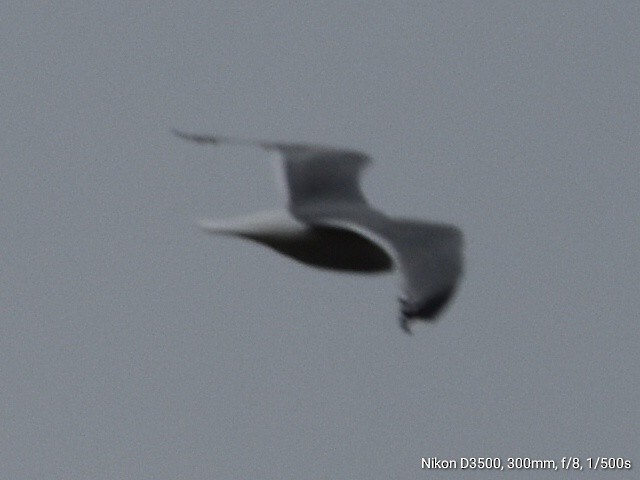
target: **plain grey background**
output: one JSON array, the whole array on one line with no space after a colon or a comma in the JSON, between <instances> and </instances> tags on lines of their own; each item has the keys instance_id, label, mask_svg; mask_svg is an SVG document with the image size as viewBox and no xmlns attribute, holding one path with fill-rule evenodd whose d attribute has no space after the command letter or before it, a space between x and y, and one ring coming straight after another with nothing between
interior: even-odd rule
<instances>
[{"instance_id":1,"label":"plain grey background","mask_svg":"<svg viewBox=\"0 0 640 480\"><path fill-rule=\"evenodd\" d=\"M421 457L500 456L558 460L564 456L628 458L636 473L583 472L574 478L633 478L640 468L639 354L640 8L636 2L534 2L196 1L176 2L9 2L1 11L2 73L0 319L0 477L17 479L454 478L457 474L420 470ZM376 160L363 181L370 202L388 213L454 223L465 231L467 268L458 296L438 324L418 325L412 338L397 326L397 279L392 275L367 277L312 270L251 243L208 236L197 229L194 220L248 213L281 204L267 155L249 148L207 148L183 142L169 133L173 127L188 131L329 144L363 149ZM523 478L559 478L565 474L537 471ZM496 478L492 472L467 472L468 479Z\"/></svg>"}]
</instances>

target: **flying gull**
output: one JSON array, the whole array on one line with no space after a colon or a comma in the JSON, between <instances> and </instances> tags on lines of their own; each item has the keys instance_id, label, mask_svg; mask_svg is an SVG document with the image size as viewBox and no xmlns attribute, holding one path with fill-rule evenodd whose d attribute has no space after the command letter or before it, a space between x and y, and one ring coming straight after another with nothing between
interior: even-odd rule
<instances>
[{"instance_id":1,"label":"flying gull","mask_svg":"<svg viewBox=\"0 0 640 480\"><path fill-rule=\"evenodd\" d=\"M401 274L400 324L404 331L411 334L410 323L416 320L433 321L453 296L462 273L462 232L455 226L413 220L392 218L368 206L359 184L360 173L371 161L366 154L356 151L316 145L257 141L218 136L190 134L174 131L179 137L202 144L256 146L276 154L281 164L288 198L287 209L266 212L220 221L204 220L199 225L208 232L239 237L255 241L308 265L326 269L364 273L374 273L397 269Z\"/></svg>"}]
</instances>

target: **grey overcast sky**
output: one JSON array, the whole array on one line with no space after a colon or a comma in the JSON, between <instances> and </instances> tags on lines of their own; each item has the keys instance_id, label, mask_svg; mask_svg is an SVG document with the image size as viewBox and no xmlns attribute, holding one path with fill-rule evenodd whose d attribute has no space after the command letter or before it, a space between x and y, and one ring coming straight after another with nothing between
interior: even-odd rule
<instances>
[{"instance_id":1,"label":"grey overcast sky","mask_svg":"<svg viewBox=\"0 0 640 480\"><path fill-rule=\"evenodd\" d=\"M420 470L422 457L456 458L478 456L554 459L603 456L630 459L635 471L614 474L584 470L571 478L635 478L640 468L639 328L640 298L640 5L636 2L233 1L131 2L9 2L2 7L0 26L2 131L0 145L0 241L0 477L10 479L320 479L457 478L457 473ZM215 148L188 144L169 133L172 129L361 148L375 159L363 182L372 204L390 214L443 221L461 226L466 238L466 274L456 299L437 324L418 325L412 338L397 326L397 277L336 274L302 266L258 245L200 233L194 220L254 212L281 203L267 154L248 148ZM470 472L468 478L562 478L562 472Z\"/></svg>"}]
</instances>

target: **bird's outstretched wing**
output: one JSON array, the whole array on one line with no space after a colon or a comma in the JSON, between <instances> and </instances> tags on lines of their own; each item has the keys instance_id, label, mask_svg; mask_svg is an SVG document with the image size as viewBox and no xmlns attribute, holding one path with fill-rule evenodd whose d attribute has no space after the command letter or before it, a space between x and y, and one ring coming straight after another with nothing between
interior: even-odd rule
<instances>
[{"instance_id":1,"label":"bird's outstretched wing","mask_svg":"<svg viewBox=\"0 0 640 480\"><path fill-rule=\"evenodd\" d=\"M407 330L408 321L413 318L429 320L435 319L453 295L462 273L462 251L463 245L462 234L456 227L422 222L393 220L395 226L385 232L386 243L392 251L403 280L401 303L402 314L401 325Z\"/></svg>"},{"instance_id":2,"label":"bird's outstretched wing","mask_svg":"<svg viewBox=\"0 0 640 480\"><path fill-rule=\"evenodd\" d=\"M289 209L294 210L318 203L332 202L361 204L366 202L359 184L360 171L371 161L367 155L357 151L304 144L270 142L240 139L230 137L190 134L174 130L175 134L182 138L200 143L223 145L228 144L256 146L277 153L281 159L284 170L284 180L289 200Z\"/></svg>"}]
</instances>

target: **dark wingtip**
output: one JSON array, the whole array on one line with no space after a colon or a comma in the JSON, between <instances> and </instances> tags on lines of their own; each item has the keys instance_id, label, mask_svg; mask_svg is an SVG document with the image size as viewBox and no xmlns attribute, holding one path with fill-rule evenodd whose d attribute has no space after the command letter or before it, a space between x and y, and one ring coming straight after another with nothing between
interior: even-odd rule
<instances>
[{"instance_id":1,"label":"dark wingtip","mask_svg":"<svg viewBox=\"0 0 640 480\"><path fill-rule=\"evenodd\" d=\"M184 139L188 138L188 134L186 134L186 133L174 128L171 128L171 133L172 133L177 136Z\"/></svg>"},{"instance_id":2,"label":"dark wingtip","mask_svg":"<svg viewBox=\"0 0 640 480\"><path fill-rule=\"evenodd\" d=\"M413 332L411 330L410 325L412 322L411 316L407 310L407 301L403 298L398 298L401 305L400 313L399 318L399 324L403 331L409 335L413 335Z\"/></svg>"},{"instance_id":3,"label":"dark wingtip","mask_svg":"<svg viewBox=\"0 0 640 480\"><path fill-rule=\"evenodd\" d=\"M414 306L409 304L407 300L403 298L399 299L401 307L400 324L401 328L408 334L413 334L409 326L413 321L420 320L427 322L431 322L435 321L444 308L449 302L455 291L455 285L433 297L419 307Z\"/></svg>"},{"instance_id":4,"label":"dark wingtip","mask_svg":"<svg viewBox=\"0 0 640 480\"><path fill-rule=\"evenodd\" d=\"M408 311L408 305L407 300L403 297L399 297L400 308L399 323L402 330L409 335L413 335L413 334L410 328L411 317Z\"/></svg>"},{"instance_id":5,"label":"dark wingtip","mask_svg":"<svg viewBox=\"0 0 640 480\"><path fill-rule=\"evenodd\" d=\"M400 322L400 326L405 333L409 335L413 335L413 333L410 327L411 320L406 316L403 314L401 314L399 321Z\"/></svg>"},{"instance_id":6,"label":"dark wingtip","mask_svg":"<svg viewBox=\"0 0 640 480\"><path fill-rule=\"evenodd\" d=\"M193 141L199 143L206 143L215 144L219 142L218 138L213 136L207 135L190 134L173 128L171 130L172 133L180 138L190 141Z\"/></svg>"}]
</instances>

